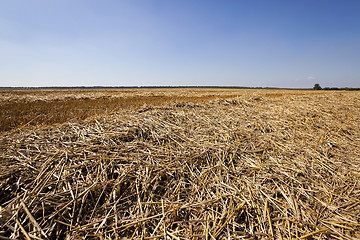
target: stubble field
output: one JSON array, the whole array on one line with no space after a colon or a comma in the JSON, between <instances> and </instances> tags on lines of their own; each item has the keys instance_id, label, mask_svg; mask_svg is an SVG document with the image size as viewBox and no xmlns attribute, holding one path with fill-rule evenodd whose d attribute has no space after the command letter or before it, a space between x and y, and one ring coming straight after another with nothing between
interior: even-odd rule
<instances>
[{"instance_id":1,"label":"stubble field","mask_svg":"<svg viewBox=\"0 0 360 240\"><path fill-rule=\"evenodd\" d=\"M87 238L110 239L360 239L360 92L287 90L205 89L46 89L41 90L1 89L0 99L0 239L83 239Z\"/></svg>"}]
</instances>

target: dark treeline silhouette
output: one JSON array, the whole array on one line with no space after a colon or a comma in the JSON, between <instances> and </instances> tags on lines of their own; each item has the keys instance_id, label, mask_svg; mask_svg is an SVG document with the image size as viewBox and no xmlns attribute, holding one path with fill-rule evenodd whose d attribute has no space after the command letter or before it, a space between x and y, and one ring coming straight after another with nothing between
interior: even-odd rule
<instances>
[{"instance_id":1,"label":"dark treeline silhouette","mask_svg":"<svg viewBox=\"0 0 360 240\"><path fill-rule=\"evenodd\" d=\"M331 87L325 87L321 90L338 90L353 91L359 91L360 89L360 88L351 88L347 87L343 88Z\"/></svg>"},{"instance_id":2,"label":"dark treeline silhouette","mask_svg":"<svg viewBox=\"0 0 360 240\"><path fill-rule=\"evenodd\" d=\"M48 87L0 87L0 89L164 89L168 88L172 89L181 88L208 88L229 89L277 89L282 90L280 89L297 90L308 90L308 88L288 88L266 87L255 87L233 86L50 86Z\"/></svg>"},{"instance_id":3,"label":"dark treeline silhouette","mask_svg":"<svg viewBox=\"0 0 360 240\"><path fill-rule=\"evenodd\" d=\"M206 88L229 89L268 89L289 90L310 90L310 88L289 88L267 87L255 87L233 86L60 86L38 87L1 87L0 85L0 89L163 89L170 88L168 89L185 88L193 89L200 88ZM312 89L317 90L332 90L355 91L359 91L360 88L352 88L346 87L342 88L334 87L326 87L322 88L319 84L315 84Z\"/></svg>"},{"instance_id":4,"label":"dark treeline silhouette","mask_svg":"<svg viewBox=\"0 0 360 240\"><path fill-rule=\"evenodd\" d=\"M360 89L360 88L352 88L346 87L342 88L334 87L327 87L323 88L319 85L321 84L316 83L313 88L313 90L336 90L351 91L359 91Z\"/></svg>"}]
</instances>

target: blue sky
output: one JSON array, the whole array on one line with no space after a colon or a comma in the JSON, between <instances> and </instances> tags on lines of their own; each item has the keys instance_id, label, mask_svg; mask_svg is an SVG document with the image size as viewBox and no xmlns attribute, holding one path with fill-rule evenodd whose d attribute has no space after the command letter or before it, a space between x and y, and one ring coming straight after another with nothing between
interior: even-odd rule
<instances>
[{"instance_id":1,"label":"blue sky","mask_svg":"<svg viewBox=\"0 0 360 240\"><path fill-rule=\"evenodd\" d=\"M322 86L353 87L360 87L360 1L355 0L175 0L22 0L0 0L0 86L95 86L200 85L239 86L262 87L311 87L317 82Z\"/></svg>"}]
</instances>

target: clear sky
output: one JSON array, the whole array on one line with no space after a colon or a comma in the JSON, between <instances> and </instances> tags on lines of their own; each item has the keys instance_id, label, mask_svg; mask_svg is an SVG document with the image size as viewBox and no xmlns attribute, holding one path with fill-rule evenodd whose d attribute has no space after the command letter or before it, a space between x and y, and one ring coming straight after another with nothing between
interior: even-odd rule
<instances>
[{"instance_id":1,"label":"clear sky","mask_svg":"<svg viewBox=\"0 0 360 240\"><path fill-rule=\"evenodd\" d=\"M261 87L311 87L317 82L323 87L360 87L360 0L100 0L0 0L0 86L97 86L196 85L240 86Z\"/></svg>"}]
</instances>

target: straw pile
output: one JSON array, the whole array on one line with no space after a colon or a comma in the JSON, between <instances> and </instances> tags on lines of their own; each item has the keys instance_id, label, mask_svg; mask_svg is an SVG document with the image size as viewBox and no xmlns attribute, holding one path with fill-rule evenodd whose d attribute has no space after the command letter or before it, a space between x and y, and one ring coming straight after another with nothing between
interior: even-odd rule
<instances>
[{"instance_id":1,"label":"straw pile","mask_svg":"<svg viewBox=\"0 0 360 240\"><path fill-rule=\"evenodd\" d=\"M201 104L182 102L161 106L144 106L134 111L127 111L94 117L84 121L61 124L46 127L24 129L3 134L1 138L0 205L0 239L18 238L25 239L71 239L88 238L111 239L348 239L360 239L360 93L330 93L325 95L253 95Z\"/></svg>"}]
</instances>

